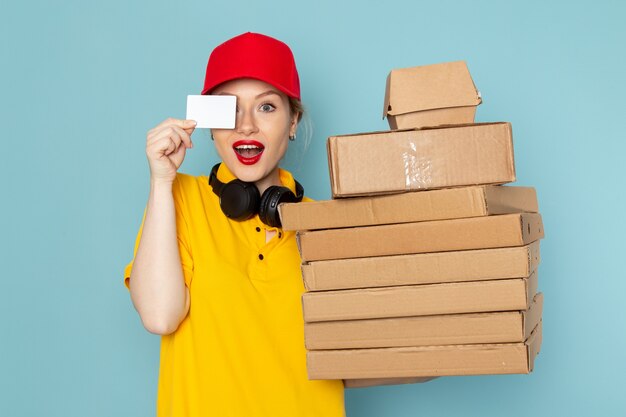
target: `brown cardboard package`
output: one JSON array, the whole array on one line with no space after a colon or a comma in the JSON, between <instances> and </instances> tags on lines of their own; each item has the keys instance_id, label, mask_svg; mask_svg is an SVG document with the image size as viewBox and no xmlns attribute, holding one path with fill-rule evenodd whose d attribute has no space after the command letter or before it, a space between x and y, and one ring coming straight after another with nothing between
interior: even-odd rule
<instances>
[{"instance_id":1,"label":"brown cardboard package","mask_svg":"<svg viewBox=\"0 0 626 417\"><path fill-rule=\"evenodd\" d=\"M533 298L537 291L537 273L533 272L529 278L419 285L316 292L306 292L302 296L304 322L311 322L368 319L375 319L391 317L408 317L415 316L523 310L528 309Z\"/></svg>"},{"instance_id":2,"label":"brown cardboard package","mask_svg":"<svg viewBox=\"0 0 626 417\"><path fill-rule=\"evenodd\" d=\"M540 246L538 240L529 245L517 247L401 255L321 261L317 261L302 265L303 280L307 291L318 291L423 284L527 277L536 269L540 261Z\"/></svg>"},{"instance_id":3,"label":"brown cardboard package","mask_svg":"<svg viewBox=\"0 0 626 417\"><path fill-rule=\"evenodd\" d=\"M399 192L476 185L501 184L515 181L515 174L511 124L502 122L408 130L373 132L329 137L327 142L332 198L365 195L370 195Z\"/></svg>"},{"instance_id":4,"label":"brown cardboard package","mask_svg":"<svg viewBox=\"0 0 626 417\"><path fill-rule=\"evenodd\" d=\"M521 311L440 315L336 321L304 323L306 350L348 349L439 345L501 343L524 342L539 322L542 314L543 294L537 293L528 309Z\"/></svg>"},{"instance_id":5,"label":"brown cardboard package","mask_svg":"<svg viewBox=\"0 0 626 417\"><path fill-rule=\"evenodd\" d=\"M297 238L302 260L306 262L326 260L422 253L506 247L526 245L543 237L543 228L540 213L522 213L457 219L337 229L297 232Z\"/></svg>"},{"instance_id":6,"label":"brown cardboard package","mask_svg":"<svg viewBox=\"0 0 626 417\"><path fill-rule=\"evenodd\" d=\"M542 327L540 322L527 340L522 343L433 346L362 349L320 350L307 352L307 366L308 376L310 380L323 379L384 378L449 376L460 375L508 374L520 373L524 374L532 371L535 358L541 348Z\"/></svg>"},{"instance_id":7,"label":"brown cardboard package","mask_svg":"<svg viewBox=\"0 0 626 417\"><path fill-rule=\"evenodd\" d=\"M286 230L311 230L400 223L472 217L523 212L538 212L538 207L535 189L530 187L502 186L478 186L405 193L367 197L360 197L302 203L286 203L279 206L282 228Z\"/></svg>"},{"instance_id":8,"label":"brown cardboard package","mask_svg":"<svg viewBox=\"0 0 626 417\"><path fill-rule=\"evenodd\" d=\"M387 116L390 129L417 128L427 126L470 123L474 122L476 108L481 102L481 97L474 84L465 61L452 62L392 70L387 77L383 116Z\"/></svg>"}]
</instances>

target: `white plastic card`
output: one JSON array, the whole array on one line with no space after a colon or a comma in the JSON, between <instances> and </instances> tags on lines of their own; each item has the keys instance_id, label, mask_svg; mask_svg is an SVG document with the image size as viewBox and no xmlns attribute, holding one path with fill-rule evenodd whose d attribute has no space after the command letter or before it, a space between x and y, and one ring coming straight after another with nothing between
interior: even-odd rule
<instances>
[{"instance_id":1,"label":"white plastic card","mask_svg":"<svg viewBox=\"0 0 626 417\"><path fill-rule=\"evenodd\" d=\"M196 128L204 128L231 129L235 127L236 105L236 96L224 95L187 95L187 109L186 118L197 121Z\"/></svg>"}]
</instances>

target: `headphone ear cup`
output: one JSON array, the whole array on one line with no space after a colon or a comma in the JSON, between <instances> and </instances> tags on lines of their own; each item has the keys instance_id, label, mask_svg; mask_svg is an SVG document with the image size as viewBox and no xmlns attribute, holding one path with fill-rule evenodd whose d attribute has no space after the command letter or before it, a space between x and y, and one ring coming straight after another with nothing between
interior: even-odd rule
<instances>
[{"instance_id":1,"label":"headphone ear cup","mask_svg":"<svg viewBox=\"0 0 626 417\"><path fill-rule=\"evenodd\" d=\"M259 207L259 219L265 224L271 227L281 227L281 221L279 216L278 207L280 203L296 202L297 198L289 188L278 186L271 186L263 193Z\"/></svg>"},{"instance_id":2,"label":"headphone ear cup","mask_svg":"<svg viewBox=\"0 0 626 417\"><path fill-rule=\"evenodd\" d=\"M258 189L254 183L249 183L236 179L224 185L219 196L220 198L220 206L222 210L227 217L237 221L247 220L256 214L258 209L261 198Z\"/></svg>"}]
</instances>

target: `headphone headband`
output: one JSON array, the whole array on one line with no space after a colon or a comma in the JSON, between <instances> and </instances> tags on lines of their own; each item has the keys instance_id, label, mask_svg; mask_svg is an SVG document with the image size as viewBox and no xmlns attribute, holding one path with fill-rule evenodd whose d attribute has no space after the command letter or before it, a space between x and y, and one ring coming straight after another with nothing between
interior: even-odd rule
<instances>
[{"instance_id":1,"label":"headphone headband","mask_svg":"<svg viewBox=\"0 0 626 417\"><path fill-rule=\"evenodd\" d=\"M219 197L221 193L224 186L224 182L223 184L217 177L217 172L220 165L220 163L216 163L218 164L214 165L211 171L209 178L209 183L213 190L215 194Z\"/></svg>"}]
</instances>

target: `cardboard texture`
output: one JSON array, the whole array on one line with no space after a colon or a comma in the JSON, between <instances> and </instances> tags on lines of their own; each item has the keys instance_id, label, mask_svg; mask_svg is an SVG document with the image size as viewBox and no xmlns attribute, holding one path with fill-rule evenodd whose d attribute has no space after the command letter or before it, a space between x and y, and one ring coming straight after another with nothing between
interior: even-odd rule
<instances>
[{"instance_id":1,"label":"cardboard texture","mask_svg":"<svg viewBox=\"0 0 626 417\"><path fill-rule=\"evenodd\" d=\"M521 213L458 219L338 229L297 232L297 238L302 260L306 262L326 260L407 254L522 246L543 238L543 228L540 213Z\"/></svg>"},{"instance_id":2,"label":"cardboard texture","mask_svg":"<svg viewBox=\"0 0 626 417\"><path fill-rule=\"evenodd\" d=\"M537 274L535 271L530 277L522 279L513 279L405 286L303 293L302 299L304 322L312 322L366 319L374 319L390 317L403 317L447 314L526 310L537 291Z\"/></svg>"},{"instance_id":3,"label":"cardboard texture","mask_svg":"<svg viewBox=\"0 0 626 417\"><path fill-rule=\"evenodd\" d=\"M283 230L310 230L401 223L473 217L524 212L538 212L538 207L535 189L530 187L498 186L478 186L405 193L401 194L298 203L286 203L279 206Z\"/></svg>"},{"instance_id":4,"label":"cardboard texture","mask_svg":"<svg viewBox=\"0 0 626 417\"><path fill-rule=\"evenodd\" d=\"M537 267L540 261L540 249L539 240L529 245L518 247L490 249L373 257L324 261L317 261L302 265L302 276L307 291L317 291L439 283L528 277Z\"/></svg>"},{"instance_id":5,"label":"cardboard texture","mask_svg":"<svg viewBox=\"0 0 626 417\"><path fill-rule=\"evenodd\" d=\"M543 294L537 293L528 309L523 311L467 314L458 314L392 318L305 323L304 328L306 349L311 350L370 348L414 346L497 343L512 343L525 341L539 322L542 314Z\"/></svg>"},{"instance_id":6,"label":"cardboard texture","mask_svg":"<svg viewBox=\"0 0 626 417\"><path fill-rule=\"evenodd\" d=\"M535 358L541 347L542 329L541 321L526 342L522 343L406 347L367 349L320 350L307 352L307 366L308 376L310 380L329 379L421 377L499 374L526 374L532 371Z\"/></svg>"},{"instance_id":7,"label":"cardboard texture","mask_svg":"<svg viewBox=\"0 0 626 417\"><path fill-rule=\"evenodd\" d=\"M403 114L397 116L389 115L387 118L390 129L395 130L411 128L420 128L474 123L475 118L476 106L465 106L463 107L455 107L440 109L426 110Z\"/></svg>"},{"instance_id":8,"label":"cardboard texture","mask_svg":"<svg viewBox=\"0 0 626 417\"><path fill-rule=\"evenodd\" d=\"M395 129L412 128L450 124L473 123L475 115L476 108L482 101L464 61L453 62L399 69L395 69L390 72L387 78L383 112L383 118L387 116L390 128Z\"/></svg>"},{"instance_id":9,"label":"cardboard texture","mask_svg":"<svg viewBox=\"0 0 626 417\"><path fill-rule=\"evenodd\" d=\"M454 187L476 185L501 184L515 181L515 173L511 124L502 122L420 129L364 133L329 137L327 143L331 187L333 198Z\"/></svg>"},{"instance_id":10,"label":"cardboard texture","mask_svg":"<svg viewBox=\"0 0 626 417\"><path fill-rule=\"evenodd\" d=\"M438 377L407 377L405 378L381 378L359 379L348 379L343 381L345 388L362 388L375 386L388 385L410 384L417 383L424 383L432 380Z\"/></svg>"}]
</instances>

